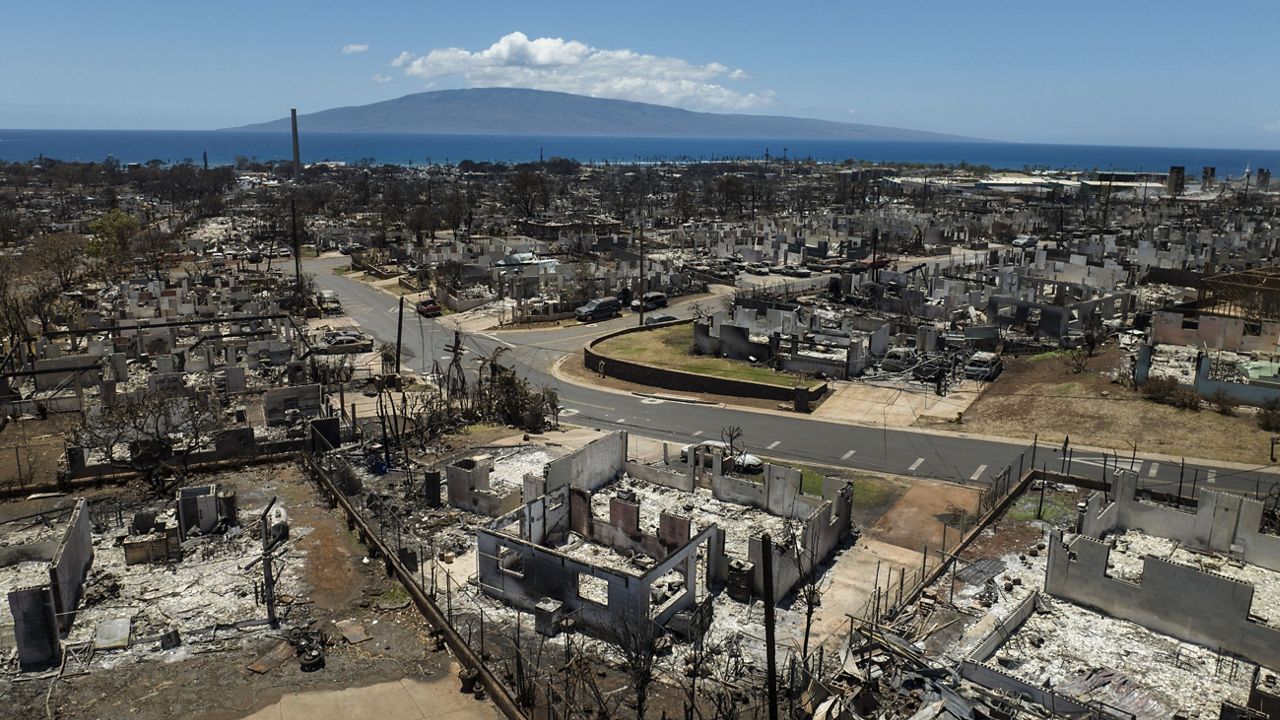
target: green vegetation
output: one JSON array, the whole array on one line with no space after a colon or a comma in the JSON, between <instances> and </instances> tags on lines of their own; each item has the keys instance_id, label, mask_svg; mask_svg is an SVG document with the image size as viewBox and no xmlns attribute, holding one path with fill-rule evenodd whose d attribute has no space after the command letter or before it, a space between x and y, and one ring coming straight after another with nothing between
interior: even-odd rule
<instances>
[{"instance_id":1,"label":"green vegetation","mask_svg":"<svg viewBox=\"0 0 1280 720\"><path fill-rule=\"evenodd\" d=\"M790 462L770 461L775 464L794 468L802 472L801 488L803 493L821 497L823 489L823 482L826 477L841 477L853 483L853 503L855 508L874 508L896 497L900 492L900 486L889 478L855 472L838 468L822 467Z\"/></svg>"},{"instance_id":2,"label":"green vegetation","mask_svg":"<svg viewBox=\"0 0 1280 720\"><path fill-rule=\"evenodd\" d=\"M1040 519L1047 523L1057 526L1067 525L1075 518L1077 511L1075 496L1056 492L1046 492ZM1022 494L1008 511L1006 517L1011 520L1027 522L1036 520L1037 511L1040 501L1039 491L1029 491Z\"/></svg>"},{"instance_id":3,"label":"green vegetation","mask_svg":"<svg viewBox=\"0 0 1280 720\"><path fill-rule=\"evenodd\" d=\"M401 585L397 584L389 587L379 594L378 598L381 603L388 606L397 605L406 602L410 599L406 590Z\"/></svg>"},{"instance_id":4,"label":"green vegetation","mask_svg":"<svg viewBox=\"0 0 1280 720\"><path fill-rule=\"evenodd\" d=\"M1037 362L1063 357L1063 352L1059 350L1054 350L1029 356L1025 359L1029 362Z\"/></svg>"},{"instance_id":5,"label":"green vegetation","mask_svg":"<svg viewBox=\"0 0 1280 720\"><path fill-rule=\"evenodd\" d=\"M344 275L348 274L352 272L352 267L349 265L345 266L338 266L333 268L332 271L335 275Z\"/></svg>"},{"instance_id":6,"label":"green vegetation","mask_svg":"<svg viewBox=\"0 0 1280 720\"><path fill-rule=\"evenodd\" d=\"M1155 402L1172 406L1179 409L1195 411L1199 412L1201 405L1201 398L1195 390L1183 386L1173 379L1165 377L1150 378L1142 385L1141 392L1146 398Z\"/></svg>"},{"instance_id":7,"label":"green vegetation","mask_svg":"<svg viewBox=\"0 0 1280 720\"><path fill-rule=\"evenodd\" d=\"M692 354L692 329L687 323L627 334L605 340L595 347L600 355L651 365L662 368L718 377L792 388L798 383L804 383L800 375L775 371L767 367L753 365L747 362Z\"/></svg>"}]
</instances>

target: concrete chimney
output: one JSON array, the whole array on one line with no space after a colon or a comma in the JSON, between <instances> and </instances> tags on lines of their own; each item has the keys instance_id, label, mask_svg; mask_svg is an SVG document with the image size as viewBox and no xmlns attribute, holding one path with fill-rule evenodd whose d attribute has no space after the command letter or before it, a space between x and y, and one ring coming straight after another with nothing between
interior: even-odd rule
<instances>
[{"instance_id":1,"label":"concrete chimney","mask_svg":"<svg viewBox=\"0 0 1280 720\"><path fill-rule=\"evenodd\" d=\"M297 114L296 108L291 108L292 139L293 161L293 178L295 182L299 180L301 167L298 135Z\"/></svg>"}]
</instances>

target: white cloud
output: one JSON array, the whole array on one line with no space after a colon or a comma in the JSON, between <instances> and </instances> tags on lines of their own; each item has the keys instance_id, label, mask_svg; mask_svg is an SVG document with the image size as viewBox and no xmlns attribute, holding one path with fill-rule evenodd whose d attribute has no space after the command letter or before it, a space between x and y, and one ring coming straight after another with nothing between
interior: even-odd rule
<instances>
[{"instance_id":1,"label":"white cloud","mask_svg":"<svg viewBox=\"0 0 1280 720\"><path fill-rule=\"evenodd\" d=\"M347 44L342 46L341 50L342 54L355 54L362 53L368 50L370 46L367 44Z\"/></svg>"},{"instance_id":2,"label":"white cloud","mask_svg":"<svg viewBox=\"0 0 1280 720\"><path fill-rule=\"evenodd\" d=\"M371 81L375 83L382 84L388 83L392 80L391 76L381 73L376 73L371 77Z\"/></svg>"},{"instance_id":3,"label":"white cloud","mask_svg":"<svg viewBox=\"0 0 1280 720\"><path fill-rule=\"evenodd\" d=\"M730 89L719 83L724 79L739 80L749 77L743 70L732 70L718 61L701 66L679 58L643 54L626 49L611 50L592 47L582 42L557 38L529 38L521 32L512 32L486 49L473 52L462 48L437 48L419 57L405 51L391 62L391 67L403 67L406 75L424 80L455 76L470 87L523 87L710 110L747 110L771 104L773 92L748 93Z\"/></svg>"}]
</instances>

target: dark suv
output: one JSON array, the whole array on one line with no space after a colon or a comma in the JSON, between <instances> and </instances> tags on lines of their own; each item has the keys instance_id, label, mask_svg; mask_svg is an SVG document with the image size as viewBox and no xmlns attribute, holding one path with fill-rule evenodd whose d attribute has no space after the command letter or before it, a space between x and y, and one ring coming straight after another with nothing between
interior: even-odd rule
<instances>
[{"instance_id":1,"label":"dark suv","mask_svg":"<svg viewBox=\"0 0 1280 720\"><path fill-rule=\"evenodd\" d=\"M592 300L574 310L577 321L588 322L612 318L621 314L622 307L620 301L615 297L605 297Z\"/></svg>"}]
</instances>

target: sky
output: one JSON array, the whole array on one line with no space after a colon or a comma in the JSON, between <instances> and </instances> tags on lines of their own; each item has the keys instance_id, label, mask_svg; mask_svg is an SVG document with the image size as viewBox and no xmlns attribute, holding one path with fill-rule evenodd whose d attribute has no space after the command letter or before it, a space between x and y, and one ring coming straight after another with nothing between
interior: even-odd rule
<instances>
[{"instance_id":1,"label":"sky","mask_svg":"<svg viewBox=\"0 0 1280 720\"><path fill-rule=\"evenodd\" d=\"M614 2L470 0L449 2L286 0L195 3L128 0L0 0L0 128L67 129L212 129L275 119L296 105L301 113L383 100L430 89L493 86L528 87L671 105L697 110L785 115L892 126L1017 142L1280 149L1280 54L1277 50L1280 4L1271 0L1239 0L1229 3L1136 0L1033 2L733 0Z\"/></svg>"}]
</instances>

